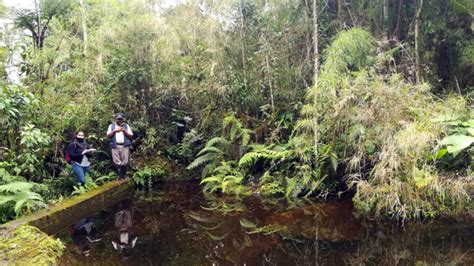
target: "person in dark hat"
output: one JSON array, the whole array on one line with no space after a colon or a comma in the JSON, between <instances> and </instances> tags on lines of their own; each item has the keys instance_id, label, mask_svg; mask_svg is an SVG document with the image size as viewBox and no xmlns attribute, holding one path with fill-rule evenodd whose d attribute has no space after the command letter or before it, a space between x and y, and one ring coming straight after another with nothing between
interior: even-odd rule
<instances>
[{"instance_id":1,"label":"person in dark hat","mask_svg":"<svg viewBox=\"0 0 474 266\"><path fill-rule=\"evenodd\" d=\"M128 164L129 164L130 153L131 139L133 137L133 133L130 126L124 122L124 117L122 113L115 113L115 122L109 125L107 132L107 137L110 138L110 144L112 156L113 161L116 167L119 179L125 178Z\"/></svg>"},{"instance_id":2,"label":"person in dark hat","mask_svg":"<svg viewBox=\"0 0 474 266\"><path fill-rule=\"evenodd\" d=\"M86 174L90 171L90 167L91 163L90 163L89 159L92 153L95 149L90 148L85 139L85 135L83 131L77 132L74 140L68 145L67 152L70 157L70 163L73 171L77 178L77 182L79 186L85 185L86 181Z\"/></svg>"}]
</instances>

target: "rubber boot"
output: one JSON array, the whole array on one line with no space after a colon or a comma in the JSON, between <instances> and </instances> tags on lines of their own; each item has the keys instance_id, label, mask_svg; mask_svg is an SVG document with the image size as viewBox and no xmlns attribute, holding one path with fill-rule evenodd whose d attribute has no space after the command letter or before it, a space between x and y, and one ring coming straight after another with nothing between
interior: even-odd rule
<instances>
[{"instance_id":1,"label":"rubber boot","mask_svg":"<svg viewBox=\"0 0 474 266\"><path fill-rule=\"evenodd\" d=\"M122 168L121 173L122 171L122 178L125 179L126 178L127 166L128 165L123 165Z\"/></svg>"},{"instance_id":2,"label":"rubber boot","mask_svg":"<svg viewBox=\"0 0 474 266\"><path fill-rule=\"evenodd\" d=\"M122 166L120 165L116 165L117 171L117 173L118 179L122 179Z\"/></svg>"}]
</instances>

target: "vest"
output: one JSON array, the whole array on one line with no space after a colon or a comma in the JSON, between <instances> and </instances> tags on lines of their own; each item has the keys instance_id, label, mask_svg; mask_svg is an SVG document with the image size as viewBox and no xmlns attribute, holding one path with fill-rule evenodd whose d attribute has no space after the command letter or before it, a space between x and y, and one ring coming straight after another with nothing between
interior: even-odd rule
<instances>
[{"instance_id":1,"label":"vest","mask_svg":"<svg viewBox=\"0 0 474 266\"><path fill-rule=\"evenodd\" d=\"M111 139L109 143L109 146L112 148L116 148L117 146L115 133L114 135ZM124 133L124 141L123 145L126 147L131 145L131 141ZM111 127L112 132L115 128L115 123L112 123L111 126ZM125 130L128 130L128 126L127 124L123 124L123 126L121 126L125 128Z\"/></svg>"}]
</instances>

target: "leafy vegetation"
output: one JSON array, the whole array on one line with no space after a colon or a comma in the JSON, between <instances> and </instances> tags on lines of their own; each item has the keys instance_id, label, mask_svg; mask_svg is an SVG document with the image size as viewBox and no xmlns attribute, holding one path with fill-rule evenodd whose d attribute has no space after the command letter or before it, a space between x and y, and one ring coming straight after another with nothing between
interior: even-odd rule
<instances>
[{"instance_id":1,"label":"leafy vegetation","mask_svg":"<svg viewBox=\"0 0 474 266\"><path fill-rule=\"evenodd\" d=\"M133 181L137 186L141 187L145 187L148 189L152 189L153 184L154 184L163 180L165 176L165 170L160 167L156 167L152 168L148 167L145 167L145 168L135 172L132 177Z\"/></svg>"},{"instance_id":2,"label":"leafy vegetation","mask_svg":"<svg viewBox=\"0 0 474 266\"><path fill-rule=\"evenodd\" d=\"M3 221L22 215L68 195L82 193L113 178L105 131L115 112L123 112L135 134L133 158L143 162L163 155L192 174L200 169L203 189L211 194L252 194L273 197L322 197L340 195L348 191L355 193L354 202L358 209L401 219L415 219L460 211L472 203L473 149L473 61L472 5L465 1L431 1L422 5L415 1L344 1L329 0L299 1L183 1L165 8L152 1L71 1L43 0L30 8L9 10L0 5L0 16L12 16L11 27L0 35L0 127L3 134L0 140L0 186L4 188L0 216ZM72 174L62 157L63 150L77 130L84 131L90 144L98 149L92 164L91 179L85 187L73 188ZM149 187L164 175L159 169L143 163L132 178L137 185Z\"/></svg>"}]
</instances>

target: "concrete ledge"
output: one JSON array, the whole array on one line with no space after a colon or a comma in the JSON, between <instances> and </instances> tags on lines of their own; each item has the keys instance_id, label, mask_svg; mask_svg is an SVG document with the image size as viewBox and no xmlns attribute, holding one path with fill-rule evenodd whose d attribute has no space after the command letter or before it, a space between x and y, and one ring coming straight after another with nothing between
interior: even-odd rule
<instances>
[{"instance_id":1,"label":"concrete ledge","mask_svg":"<svg viewBox=\"0 0 474 266\"><path fill-rule=\"evenodd\" d=\"M131 194L133 186L128 180L116 180L101 186L94 190L53 205L46 209L41 210L28 216L11 221L0 226L0 234L7 234L22 224L28 224L36 227L48 234L52 235L56 234L66 227L74 223L78 220L82 218L104 209L118 202Z\"/></svg>"}]
</instances>

